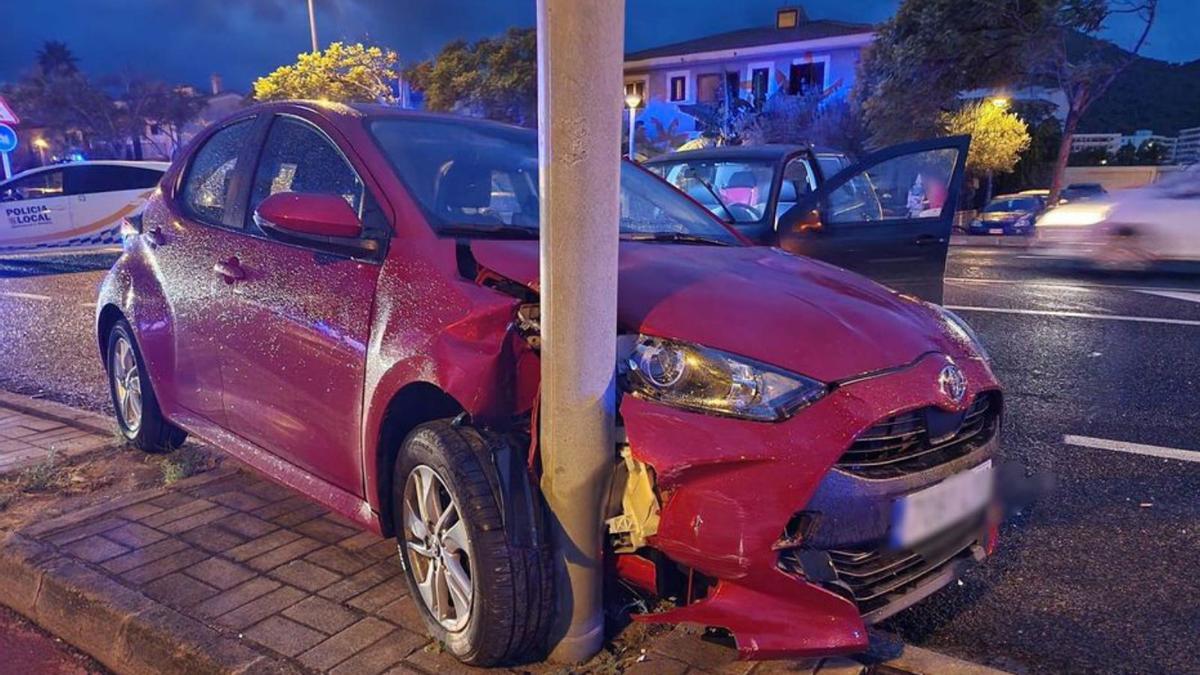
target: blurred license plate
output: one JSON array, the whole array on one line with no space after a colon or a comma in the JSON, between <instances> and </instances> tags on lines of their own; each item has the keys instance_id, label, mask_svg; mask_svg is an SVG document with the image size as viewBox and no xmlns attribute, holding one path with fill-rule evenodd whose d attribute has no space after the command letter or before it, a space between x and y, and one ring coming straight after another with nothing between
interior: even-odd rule
<instances>
[{"instance_id":1,"label":"blurred license plate","mask_svg":"<svg viewBox=\"0 0 1200 675\"><path fill-rule=\"evenodd\" d=\"M993 488L992 464L989 460L970 470L950 477L940 483L906 496L895 502L892 534L893 544L903 548L918 543L981 510L990 500Z\"/></svg>"},{"instance_id":2,"label":"blurred license plate","mask_svg":"<svg viewBox=\"0 0 1200 675\"><path fill-rule=\"evenodd\" d=\"M992 228L988 230L989 234L1003 234L1004 231L1003 228Z\"/></svg>"}]
</instances>

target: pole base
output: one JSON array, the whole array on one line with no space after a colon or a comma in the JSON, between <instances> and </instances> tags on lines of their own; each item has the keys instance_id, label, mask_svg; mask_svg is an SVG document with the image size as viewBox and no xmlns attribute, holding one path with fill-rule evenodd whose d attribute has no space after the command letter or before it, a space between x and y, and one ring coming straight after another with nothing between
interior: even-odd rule
<instances>
[{"instance_id":1,"label":"pole base","mask_svg":"<svg viewBox=\"0 0 1200 675\"><path fill-rule=\"evenodd\" d=\"M554 663L564 665L574 665L583 663L599 652L603 645L604 633L604 627L603 616L601 615L598 622L578 635L568 635L561 637L553 647L548 656L548 660Z\"/></svg>"}]
</instances>

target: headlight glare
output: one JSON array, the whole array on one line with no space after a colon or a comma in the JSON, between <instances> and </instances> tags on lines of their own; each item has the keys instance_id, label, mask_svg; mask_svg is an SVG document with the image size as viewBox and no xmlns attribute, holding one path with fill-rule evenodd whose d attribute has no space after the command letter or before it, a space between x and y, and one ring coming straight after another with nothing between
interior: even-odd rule
<instances>
[{"instance_id":1,"label":"headlight glare","mask_svg":"<svg viewBox=\"0 0 1200 675\"><path fill-rule=\"evenodd\" d=\"M621 355L618 372L622 387L633 395L690 410L764 421L781 420L825 394L826 388L822 383L800 375L786 372L758 362L718 350L669 339L639 335L622 337L618 349Z\"/></svg>"},{"instance_id":2,"label":"headlight glare","mask_svg":"<svg viewBox=\"0 0 1200 675\"><path fill-rule=\"evenodd\" d=\"M926 303L940 315L943 324L950 336L960 342L971 345L978 354L986 361L990 363L990 356L978 335L970 325L961 317L952 311L934 303Z\"/></svg>"}]
</instances>

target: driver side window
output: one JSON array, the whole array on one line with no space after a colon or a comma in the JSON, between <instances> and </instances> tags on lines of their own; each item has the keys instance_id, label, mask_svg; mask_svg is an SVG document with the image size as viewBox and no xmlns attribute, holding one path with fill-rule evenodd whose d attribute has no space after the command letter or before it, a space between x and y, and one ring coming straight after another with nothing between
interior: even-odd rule
<instances>
[{"instance_id":1,"label":"driver side window","mask_svg":"<svg viewBox=\"0 0 1200 675\"><path fill-rule=\"evenodd\" d=\"M247 215L247 223L252 223L254 211L267 197L282 192L335 195L344 199L362 218L365 193L363 183L338 149L317 129L297 119L278 116L273 122L264 145L253 183Z\"/></svg>"},{"instance_id":2,"label":"driver side window","mask_svg":"<svg viewBox=\"0 0 1200 675\"><path fill-rule=\"evenodd\" d=\"M0 199L4 201L15 201L63 196L63 170L57 170L43 171L12 182L4 186Z\"/></svg>"},{"instance_id":3,"label":"driver side window","mask_svg":"<svg viewBox=\"0 0 1200 675\"><path fill-rule=\"evenodd\" d=\"M809 161L801 156L789 161L783 172L777 206L775 223L777 228L780 221L786 213L794 207L803 196L815 188L815 179Z\"/></svg>"},{"instance_id":4,"label":"driver side window","mask_svg":"<svg viewBox=\"0 0 1200 675\"><path fill-rule=\"evenodd\" d=\"M875 164L853 177L829 195L829 223L938 218L946 205L949 182L954 173L958 152L954 149L942 148L902 155Z\"/></svg>"}]
</instances>

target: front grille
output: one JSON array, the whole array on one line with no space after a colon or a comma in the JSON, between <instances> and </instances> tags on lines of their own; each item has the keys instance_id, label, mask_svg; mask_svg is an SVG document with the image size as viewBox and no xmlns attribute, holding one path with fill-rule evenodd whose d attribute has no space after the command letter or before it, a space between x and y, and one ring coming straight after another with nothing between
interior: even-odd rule
<instances>
[{"instance_id":1,"label":"front grille","mask_svg":"<svg viewBox=\"0 0 1200 675\"><path fill-rule=\"evenodd\" d=\"M951 436L937 439L930 438L926 422L930 409L919 409L888 418L863 432L836 463L836 467L853 474L874 479L892 478L927 470L966 455L991 440L998 427L1000 408L999 394L987 392L979 395L966 412L957 430Z\"/></svg>"},{"instance_id":2,"label":"front grille","mask_svg":"<svg viewBox=\"0 0 1200 675\"><path fill-rule=\"evenodd\" d=\"M972 547L978 542L978 523L972 523L948 532L917 550L904 550L892 551L876 549L856 550L828 550L838 580L843 588L848 590L863 616L869 620L884 618L899 609L888 610L888 606L902 599L925 581L936 576L949 566L973 557Z\"/></svg>"}]
</instances>

